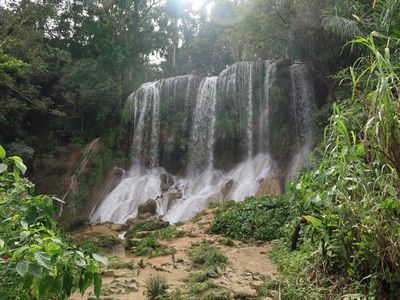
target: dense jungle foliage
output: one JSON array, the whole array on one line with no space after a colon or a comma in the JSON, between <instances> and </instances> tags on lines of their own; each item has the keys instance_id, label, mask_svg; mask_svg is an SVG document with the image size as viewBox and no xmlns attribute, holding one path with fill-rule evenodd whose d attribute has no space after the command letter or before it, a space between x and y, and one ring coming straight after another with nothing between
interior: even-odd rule
<instances>
[{"instance_id":1,"label":"dense jungle foliage","mask_svg":"<svg viewBox=\"0 0 400 300\"><path fill-rule=\"evenodd\" d=\"M61 201L58 199L40 195L33 195L34 185L23 177L26 167L20 157L16 156L6 158L6 152L0 144L0 270L0 299L66 299L76 290L84 293L90 285L94 285L95 294L99 297L102 283L99 268L99 262L106 264L107 258L95 253L88 253L73 245L60 229L54 218L54 201Z\"/></svg>"},{"instance_id":2,"label":"dense jungle foliage","mask_svg":"<svg viewBox=\"0 0 400 300\"><path fill-rule=\"evenodd\" d=\"M98 262L104 262L104 258L92 253L85 253L72 245L60 230L54 218L53 198L33 193L33 184L21 175L27 170L20 157L31 167L30 175L34 176L60 153L67 152L70 144L81 148L96 137L107 136L107 161L111 161L112 153L129 149L119 133L124 130L120 125L122 107L129 93L143 82L173 75L189 73L214 75L235 61L275 58L304 61L324 85L329 101L317 99L325 108L323 117L326 125L324 140L315 153L314 160L299 179L289 185L285 196L252 198L241 204L225 206L218 211L212 229L233 238L267 240L284 236L285 242L277 251L275 257L288 279L283 288L285 299L311 299L317 290L322 299L345 293L358 293L379 299L398 299L400 282L400 69L400 0L230 0L205 1L198 11L192 10L189 2L174 0L92 0L11 0L0 3L0 141L10 153L10 158L0 146L0 299L54 299L66 298L75 290L85 291L92 282L97 293L101 285ZM102 165L96 175L96 183L105 175L106 167Z\"/></svg>"}]
</instances>

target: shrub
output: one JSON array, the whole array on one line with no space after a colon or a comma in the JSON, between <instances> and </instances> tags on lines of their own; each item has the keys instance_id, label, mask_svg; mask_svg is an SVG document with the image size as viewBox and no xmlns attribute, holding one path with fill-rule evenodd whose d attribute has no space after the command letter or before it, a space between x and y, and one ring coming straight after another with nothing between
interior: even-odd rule
<instances>
[{"instance_id":1,"label":"shrub","mask_svg":"<svg viewBox=\"0 0 400 300\"><path fill-rule=\"evenodd\" d=\"M20 158L15 156L6 159L5 150L0 145L0 282L0 298L21 299L48 299L52 298L67 299L77 288L82 294L93 283L96 296L100 295L101 281L98 262L106 263L106 258L94 253L86 253L71 244L58 227L54 217L53 199L47 196L33 196L33 184L21 176L27 169Z\"/></svg>"},{"instance_id":2,"label":"shrub","mask_svg":"<svg viewBox=\"0 0 400 300\"><path fill-rule=\"evenodd\" d=\"M257 240L272 240L282 236L282 225L287 222L289 214L289 207L288 203L278 196L270 197L267 196L262 198L250 197L241 202L222 207L220 210L217 210L210 229L214 233L223 234L228 237L236 239L247 240L251 238Z\"/></svg>"},{"instance_id":3,"label":"shrub","mask_svg":"<svg viewBox=\"0 0 400 300\"><path fill-rule=\"evenodd\" d=\"M156 276L152 276L146 281L145 288L145 293L149 300L150 299L157 299L161 296L163 296L167 295L167 291L169 287L168 283L164 277Z\"/></svg>"},{"instance_id":4,"label":"shrub","mask_svg":"<svg viewBox=\"0 0 400 300\"><path fill-rule=\"evenodd\" d=\"M150 235L142 239L134 240L127 240L125 244L125 249L133 251L136 255L141 256L148 256L152 257L168 255L176 253L176 248L166 246L159 243L157 237L154 235Z\"/></svg>"}]
</instances>

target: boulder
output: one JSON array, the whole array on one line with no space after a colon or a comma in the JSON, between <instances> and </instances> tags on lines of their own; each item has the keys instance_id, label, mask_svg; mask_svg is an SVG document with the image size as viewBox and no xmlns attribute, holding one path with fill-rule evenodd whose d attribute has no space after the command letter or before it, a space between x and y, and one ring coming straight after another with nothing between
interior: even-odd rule
<instances>
[{"instance_id":1,"label":"boulder","mask_svg":"<svg viewBox=\"0 0 400 300\"><path fill-rule=\"evenodd\" d=\"M266 195L280 195L282 194L282 190L280 182L278 177L272 176L267 176L267 177L263 179L259 185L255 195L259 197Z\"/></svg>"},{"instance_id":2,"label":"boulder","mask_svg":"<svg viewBox=\"0 0 400 300\"><path fill-rule=\"evenodd\" d=\"M141 219L146 219L156 214L157 210L157 204L155 200L151 199L149 199L144 203L139 205L138 210L138 218Z\"/></svg>"},{"instance_id":3,"label":"boulder","mask_svg":"<svg viewBox=\"0 0 400 300\"><path fill-rule=\"evenodd\" d=\"M115 246L120 244L121 242L118 238L112 235L100 235L102 236L98 236L96 240L96 245L100 247L107 248L111 248Z\"/></svg>"},{"instance_id":4,"label":"boulder","mask_svg":"<svg viewBox=\"0 0 400 300\"><path fill-rule=\"evenodd\" d=\"M172 193L168 194L167 210L168 209L177 201L175 200L177 200L181 198L182 198L182 193L180 192L176 192Z\"/></svg>"},{"instance_id":5,"label":"boulder","mask_svg":"<svg viewBox=\"0 0 400 300\"><path fill-rule=\"evenodd\" d=\"M221 195L223 200L228 200L231 196L233 190L237 184L237 182L233 179L231 179L225 183L221 190Z\"/></svg>"},{"instance_id":6,"label":"boulder","mask_svg":"<svg viewBox=\"0 0 400 300\"><path fill-rule=\"evenodd\" d=\"M153 216L155 216L149 212L145 212L147 213L139 214L138 213L137 219L141 220L145 220L151 218Z\"/></svg>"},{"instance_id":7,"label":"boulder","mask_svg":"<svg viewBox=\"0 0 400 300\"><path fill-rule=\"evenodd\" d=\"M174 177L168 174L164 173L160 175L160 180L161 182L160 187L163 193L167 191L174 185L175 181L174 182Z\"/></svg>"}]
</instances>

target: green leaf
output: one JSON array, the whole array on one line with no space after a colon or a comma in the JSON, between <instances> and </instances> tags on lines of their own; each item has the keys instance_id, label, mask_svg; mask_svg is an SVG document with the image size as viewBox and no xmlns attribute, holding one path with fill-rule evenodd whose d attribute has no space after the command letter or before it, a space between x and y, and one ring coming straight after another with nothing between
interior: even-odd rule
<instances>
[{"instance_id":1,"label":"green leaf","mask_svg":"<svg viewBox=\"0 0 400 300\"><path fill-rule=\"evenodd\" d=\"M48 254L52 255L56 255L62 253L62 249L61 248L58 244L54 242L51 242L46 245L45 244L45 249Z\"/></svg>"},{"instance_id":2,"label":"green leaf","mask_svg":"<svg viewBox=\"0 0 400 300\"><path fill-rule=\"evenodd\" d=\"M101 291L102 281L101 277L99 273L95 273L94 276L94 292L96 296L96 297L100 297Z\"/></svg>"},{"instance_id":3,"label":"green leaf","mask_svg":"<svg viewBox=\"0 0 400 300\"><path fill-rule=\"evenodd\" d=\"M4 148L0 145L0 159L4 159L6 156L6 152Z\"/></svg>"},{"instance_id":4,"label":"green leaf","mask_svg":"<svg viewBox=\"0 0 400 300\"><path fill-rule=\"evenodd\" d=\"M83 276L83 278L81 277L80 287L80 291L82 295L84 294L87 289L90 285L93 279L93 274L88 272Z\"/></svg>"},{"instance_id":5,"label":"green leaf","mask_svg":"<svg viewBox=\"0 0 400 300\"><path fill-rule=\"evenodd\" d=\"M363 157L365 156L365 148L364 144L360 143L359 145L358 143L356 150L356 154L357 156L362 158Z\"/></svg>"},{"instance_id":6,"label":"green leaf","mask_svg":"<svg viewBox=\"0 0 400 300\"><path fill-rule=\"evenodd\" d=\"M28 249L28 247L26 246L24 246L19 248L14 252L13 257L14 259L18 260L21 255L22 255L24 251Z\"/></svg>"},{"instance_id":7,"label":"green leaf","mask_svg":"<svg viewBox=\"0 0 400 300\"><path fill-rule=\"evenodd\" d=\"M107 266L108 264L108 260L106 256L101 255L94 253L92 255L93 259L94 259L99 262Z\"/></svg>"},{"instance_id":8,"label":"green leaf","mask_svg":"<svg viewBox=\"0 0 400 300\"><path fill-rule=\"evenodd\" d=\"M21 158L17 156L13 156L12 159L14 160L16 167L20 170L22 174L26 174L25 173L27 169L27 168L24 164Z\"/></svg>"},{"instance_id":9,"label":"green leaf","mask_svg":"<svg viewBox=\"0 0 400 300\"><path fill-rule=\"evenodd\" d=\"M74 259L74 261L77 266L82 267L86 266L86 264L85 260L79 257L78 257Z\"/></svg>"},{"instance_id":10,"label":"green leaf","mask_svg":"<svg viewBox=\"0 0 400 300\"><path fill-rule=\"evenodd\" d=\"M0 249L3 248L4 248L5 244L5 243L1 238L0 241Z\"/></svg>"},{"instance_id":11,"label":"green leaf","mask_svg":"<svg viewBox=\"0 0 400 300\"><path fill-rule=\"evenodd\" d=\"M28 224L29 225L26 221L27 220L21 220L20 223L23 228L28 228Z\"/></svg>"},{"instance_id":12,"label":"green leaf","mask_svg":"<svg viewBox=\"0 0 400 300\"><path fill-rule=\"evenodd\" d=\"M7 170L8 168L8 166L6 164L0 163L0 174Z\"/></svg>"},{"instance_id":13,"label":"green leaf","mask_svg":"<svg viewBox=\"0 0 400 300\"><path fill-rule=\"evenodd\" d=\"M21 261L17 263L16 268L17 273L22 277L26 276L25 275L28 271L29 266L28 262L24 261Z\"/></svg>"},{"instance_id":14,"label":"green leaf","mask_svg":"<svg viewBox=\"0 0 400 300\"><path fill-rule=\"evenodd\" d=\"M20 234L20 240L21 242L25 240L30 234L28 231L22 231Z\"/></svg>"},{"instance_id":15,"label":"green leaf","mask_svg":"<svg viewBox=\"0 0 400 300\"><path fill-rule=\"evenodd\" d=\"M317 227L322 227L322 221L319 219L313 216L308 215L303 217L305 218L305 219L311 223L314 227L319 228Z\"/></svg>"},{"instance_id":16,"label":"green leaf","mask_svg":"<svg viewBox=\"0 0 400 300\"><path fill-rule=\"evenodd\" d=\"M52 268L51 257L48 253L41 251L36 253L35 254L34 256L39 265L43 266L44 267L49 270L53 269Z\"/></svg>"},{"instance_id":17,"label":"green leaf","mask_svg":"<svg viewBox=\"0 0 400 300\"><path fill-rule=\"evenodd\" d=\"M30 263L28 268L28 272L32 275L38 278L42 277L41 276L41 270L40 266L39 266L35 264Z\"/></svg>"}]
</instances>

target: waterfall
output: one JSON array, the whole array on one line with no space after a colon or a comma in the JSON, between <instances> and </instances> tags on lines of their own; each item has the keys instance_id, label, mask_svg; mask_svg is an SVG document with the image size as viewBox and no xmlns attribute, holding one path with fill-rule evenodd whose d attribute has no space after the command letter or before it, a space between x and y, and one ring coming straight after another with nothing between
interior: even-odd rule
<instances>
[{"instance_id":1,"label":"waterfall","mask_svg":"<svg viewBox=\"0 0 400 300\"><path fill-rule=\"evenodd\" d=\"M216 92L217 77L208 77L203 79L200 85L197 96L195 109L193 117L193 126L190 145L189 160L189 172L193 174L200 171L204 171L204 169L212 167L213 159L214 130L215 118Z\"/></svg>"},{"instance_id":2,"label":"waterfall","mask_svg":"<svg viewBox=\"0 0 400 300\"><path fill-rule=\"evenodd\" d=\"M292 103L291 110L294 117L296 141L298 149L294 156L293 156L287 176L290 179L294 179L297 175L298 172L308 158L312 148L313 140L311 128L311 104L313 101L313 96L314 94L312 85L310 83L309 77L310 75L306 65L297 62L290 67L290 71L292 86Z\"/></svg>"},{"instance_id":3,"label":"waterfall","mask_svg":"<svg viewBox=\"0 0 400 300\"><path fill-rule=\"evenodd\" d=\"M194 75L186 75L168 78L144 84L128 97L125 114L131 116L127 125L132 131L132 166L119 184L92 213L90 222L102 222L109 221L120 223L137 216L139 205L151 199L157 202L157 214L170 222L190 219L196 213L207 208L208 204L231 200L240 201L248 196L256 194L263 180L276 174L288 178L293 178L310 153L312 145L311 108L314 96L310 75L305 65L300 63L290 64L269 60L253 62L240 62L228 67L217 76L204 78ZM280 138L270 127L278 121L279 134L286 134L285 145L279 144ZM281 160L289 161L287 165L281 168ZM281 148L286 156L282 159Z\"/></svg>"},{"instance_id":4,"label":"waterfall","mask_svg":"<svg viewBox=\"0 0 400 300\"><path fill-rule=\"evenodd\" d=\"M247 127L246 131L247 137L247 143L248 147L247 154L248 157L251 157L253 153L253 64L251 63L245 65L244 79L246 80L247 92L247 101L248 99L247 108Z\"/></svg>"},{"instance_id":5,"label":"waterfall","mask_svg":"<svg viewBox=\"0 0 400 300\"><path fill-rule=\"evenodd\" d=\"M152 122L151 139L150 162L150 167L154 167L158 166L158 159L159 155L158 150L159 143L160 121L160 96L158 88L157 88L154 83L151 87L152 101L152 107L153 105L152 114Z\"/></svg>"},{"instance_id":6,"label":"waterfall","mask_svg":"<svg viewBox=\"0 0 400 300\"><path fill-rule=\"evenodd\" d=\"M148 102L148 97L146 96L150 93L146 92L148 85L150 84L146 84L134 94L130 97L131 101L134 101L135 112L135 116L134 123L135 121L134 129L134 133L132 147L132 158L134 165L140 165L141 163L140 159L142 154L143 136L144 129L145 125L145 120ZM140 104L142 105L141 110L139 107L139 95L144 94L143 100ZM138 116L139 109L140 112Z\"/></svg>"},{"instance_id":7,"label":"waterfall","mask_svg":"<svg viewBox=\"0 0 400 300\"><path fill-rule=\"evenodd\" d=\"M271 94L271 90L276 78L277 65L276 61L267 60L265 63L265 75L263 95L264 95L264 101L260 101L260 107L259 130L259 152L261 153L268 150L269 144L268 130L269 124L269 105ZM267 139L264 138L267 136Z\"/></svg>"}]
</instances>

